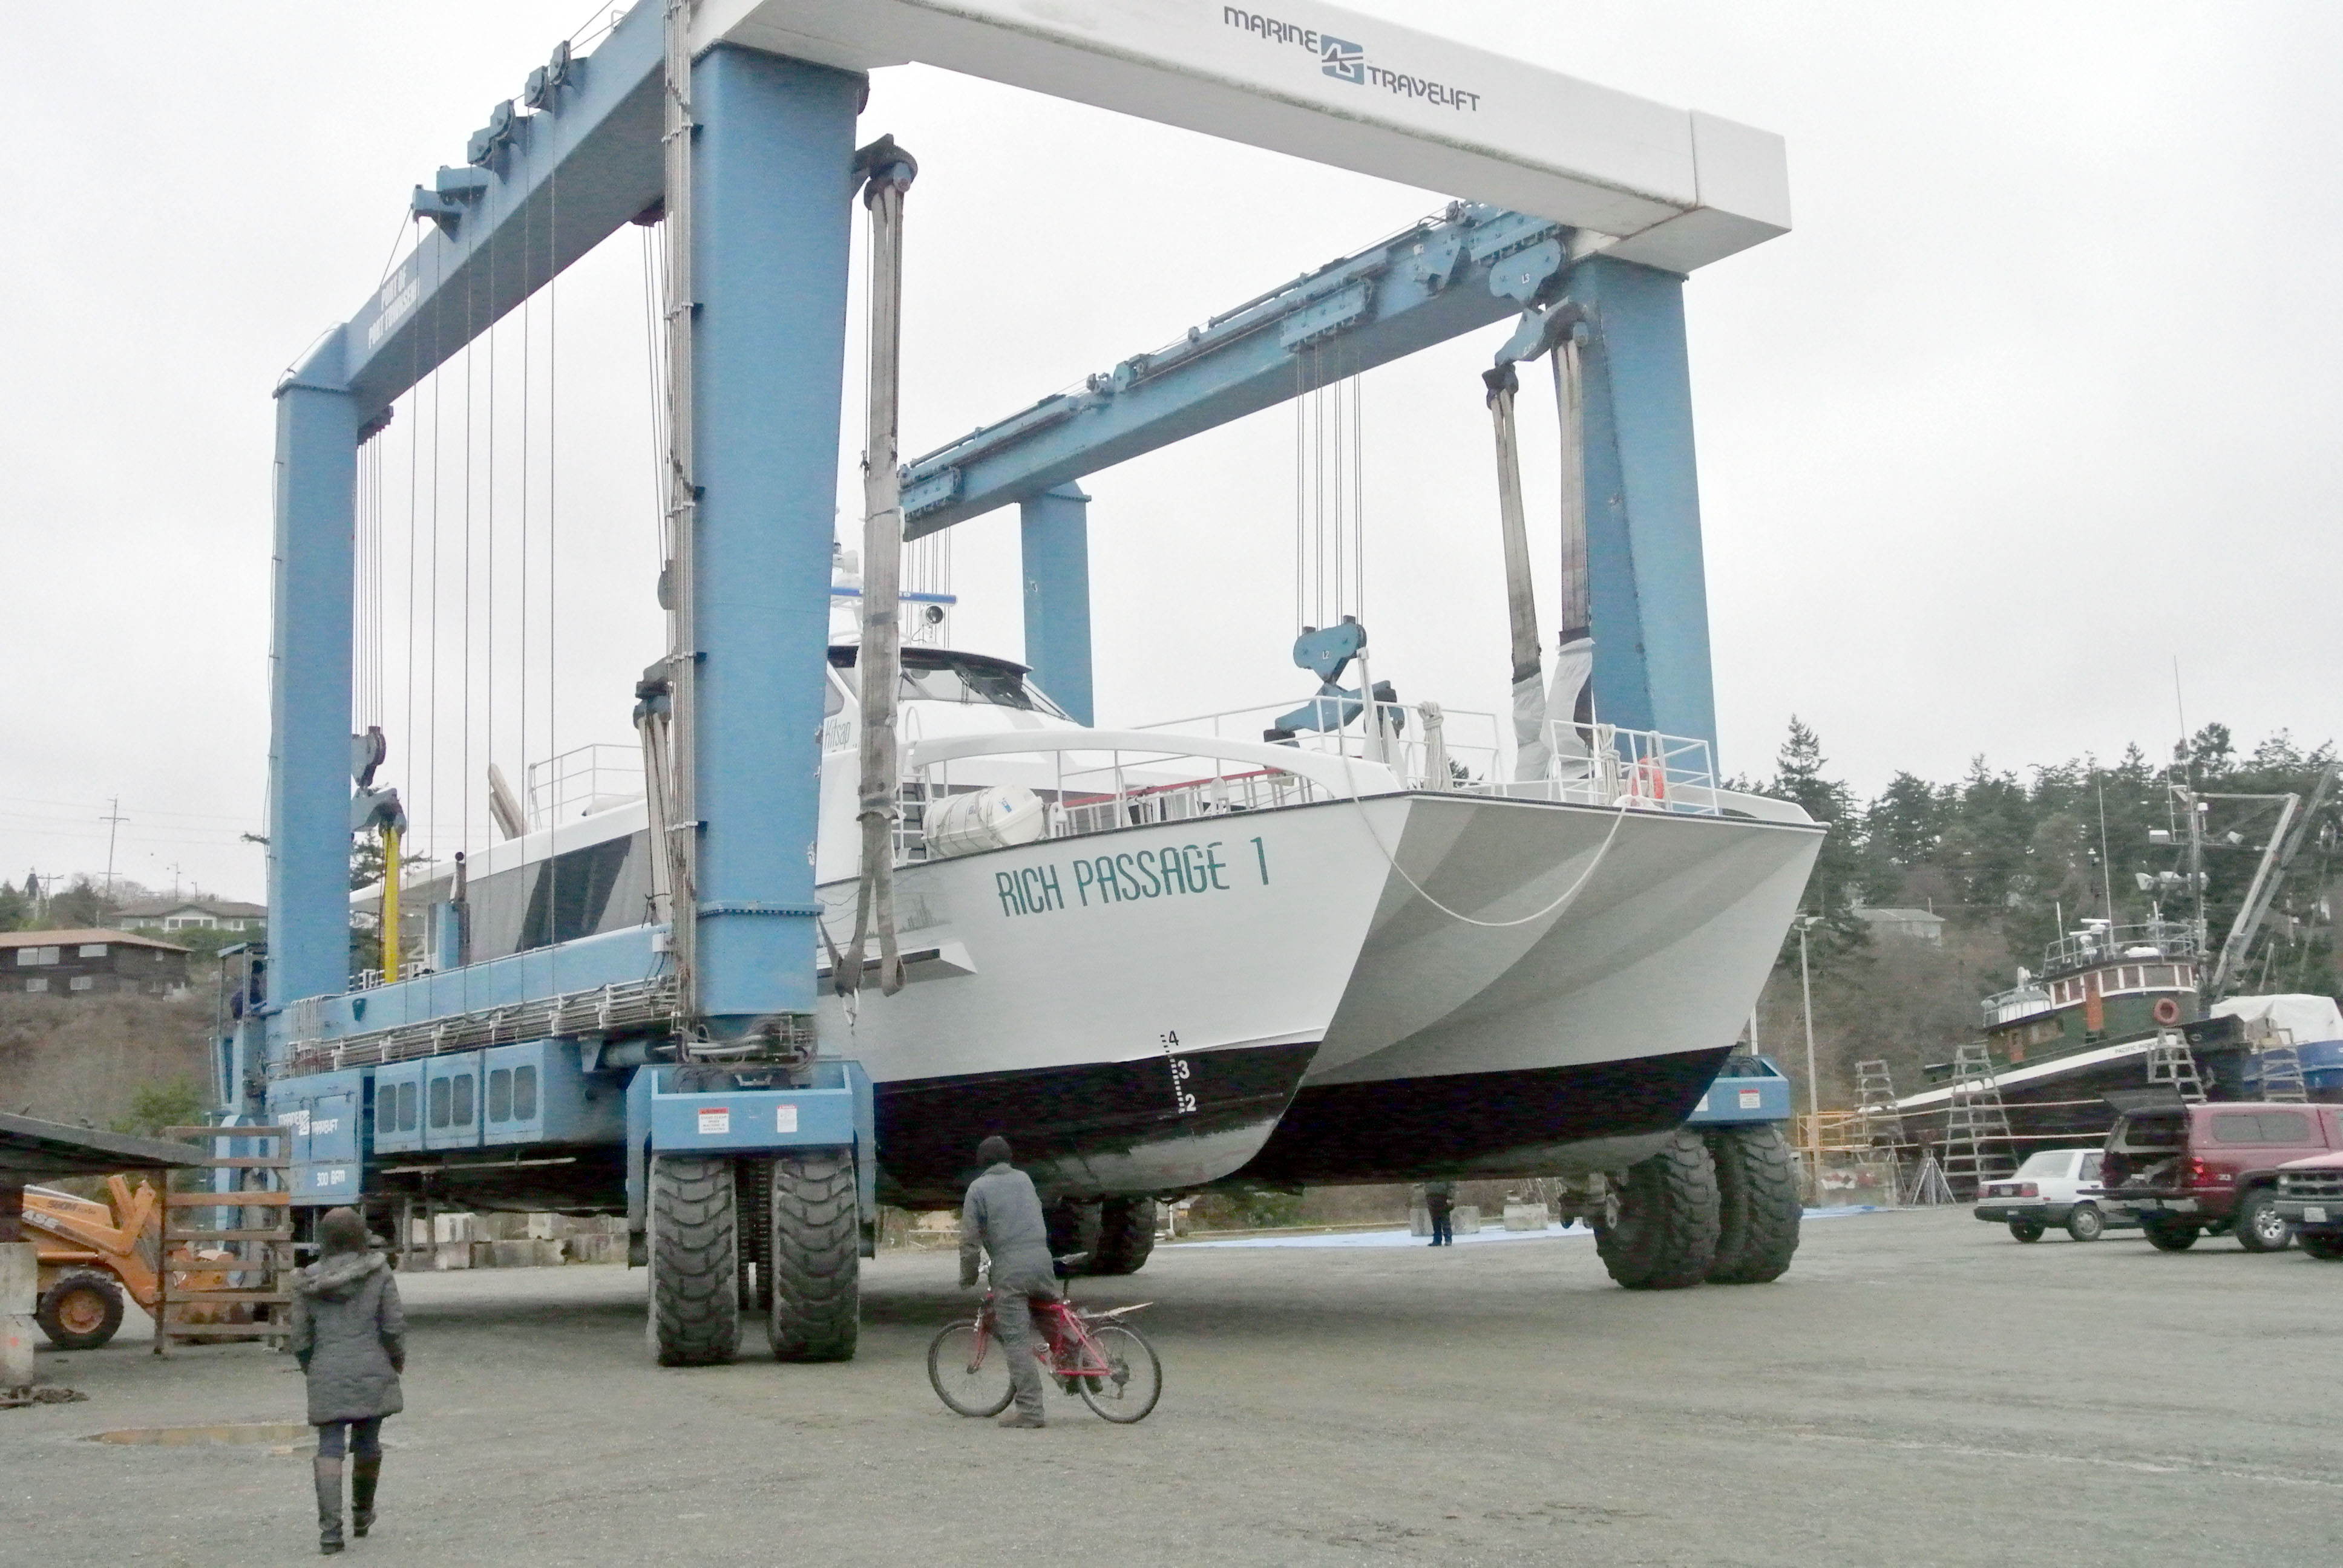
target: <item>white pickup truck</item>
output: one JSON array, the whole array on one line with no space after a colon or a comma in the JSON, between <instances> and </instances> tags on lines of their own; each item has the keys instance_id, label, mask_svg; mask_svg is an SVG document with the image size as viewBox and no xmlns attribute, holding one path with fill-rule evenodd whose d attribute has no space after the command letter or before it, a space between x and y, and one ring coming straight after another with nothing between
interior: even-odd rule
<instances>
[{"instance_id":1,"label":"white pickup truck","mask_svg":"<svg viewBox=\"0 0 2343 1568\"><path fill-rule=\"evenodd\" d=\"M1974 1214L1980 1221L2006 1224L2019 1242L2037 1242L2050 1227L2063 1227L2076 1241L2096 1241L2110 1227L2137 1225L2137 1219L2109 1214L2082 1189L2097 1189L2102 1178L2103 1151L2096 1147L2039 1151L2030 1155L2012 1176L1982 1183Z\"/></svg>"}]
</instances>

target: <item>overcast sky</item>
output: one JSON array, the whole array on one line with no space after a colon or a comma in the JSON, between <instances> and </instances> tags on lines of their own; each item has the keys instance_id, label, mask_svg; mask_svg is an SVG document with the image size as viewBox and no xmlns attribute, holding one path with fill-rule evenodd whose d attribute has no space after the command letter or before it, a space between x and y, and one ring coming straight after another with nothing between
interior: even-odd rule
<instances>
[{"instance_id":1,"label":"overcast sky","mask_svg":"<svg viewBox=\"0 0 2343 1568\"><path fill-rule=\"evenodd\" d=\"M2188 723L2334 736L2343 238L2343 11L2330 5L1615 4L1450 0L1436 30L1604 84L1785 134L1796 231L1696 274L1687 291L1721 742L1726 769L1764 771L1792 711L1817 726L1837 771L1868 792L1899 769L1951 778L1977 752L2006 768L2173 739L2177 655ZM257 899L266 751L271 384L309 340L354 311L405 237L405 199L581 17L575 4L116 5L102 38L75 8L1 0L0 125L15 180L15 236L0 256L0 641L10 699L0 735L0 875L104 870L109 800L120 798L119 873ZM659 648L639 236L630 229L570 272L469 370L476 465L500 464L499 534L476 507L473 704L465 724L458 527L465 373L451 367L383 437L387 767L442 850L487 839L481 773L589 741L626 742L632 677ZM877 77L864 132L892 131L922 162L908 225L905 451L923 451L1436 208L1443 197L919 67ZM1293 416L1275 410L1091 478L1100 720L1139 721L1292 699ZM1500 707L1507 657L1491 460L1477 379L1502 327L1365 377L1366 606L1381 678L1461 709ZM1011 512L956 531L957 641L1013 657L1021 649ZM440 473L439 701L431 703L428 569L428 497L404 475ZM1554 452L1530 449L1539 568L1552 588ZM1424 26L1433 7L1362 0L1361 9ZM493 563L498 668L485 662Z\"/></svg>"}]
</instances>

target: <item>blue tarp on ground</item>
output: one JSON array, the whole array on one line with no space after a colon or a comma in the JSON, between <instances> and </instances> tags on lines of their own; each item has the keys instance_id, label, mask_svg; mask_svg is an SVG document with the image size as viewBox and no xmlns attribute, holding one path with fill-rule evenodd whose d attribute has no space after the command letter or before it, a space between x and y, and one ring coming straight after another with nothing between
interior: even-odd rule
<instances>
[{"instance_id":1,"label":"blue tarp on ground","mask_svg":"<svg viewBox=\"0 0 2343 1568\"><path fill-rule=\"evenodd\" d=\"M1181 1241L1182 1246L1232 1248L1390 1248L1429 1245L1428 1241L1401 1228L1388 1231L1323 1233ZM1592 1238L1592 1231L1577 1221L1566 1226L1550 1223L1544 1231L1507 1231L1498 1226L1455 1237L1455 1244L1464 1246L1499 1242ZM1810 1208L1803 1211L1805 1220L1831 1219L1880 1211L1875 1205Z\"/></svg>"}]
</instances>

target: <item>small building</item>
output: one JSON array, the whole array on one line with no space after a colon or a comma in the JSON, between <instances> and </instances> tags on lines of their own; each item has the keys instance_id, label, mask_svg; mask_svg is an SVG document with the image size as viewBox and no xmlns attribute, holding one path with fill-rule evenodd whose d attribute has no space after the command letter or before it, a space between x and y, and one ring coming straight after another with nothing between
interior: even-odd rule
<instances>
[{"instance_id":1,"label":"small building","mask_svg":"<svg viewBox=\"0 0 2343 1568\"><path fill-rule=\"evenodd\" d=\"M186 899L162 899L143 900L126 905L116 913L118 928L131 931L168 931L187 929L214 929L245 932L257 938L266 929L266 912L265 906L223 899L199 897Z\"/></svg>"},{"instance_id":2,"label":"small building","mask_svg":"<svg viewBox=\"0 0 2343 1568\"><path fill-rule=\"evenodd\" d=\"M184 989L188 981L188 950L150 936L107 929L0 932L0 992L24 994L132 994L166 995Z\"/></svg>"},{"instance_id":3,"label":"small building","mask_svg":"<svg viewBox=\"0 0 2343 1568\"><path fill-rule=\"evenodd\" d=\"M1871 907L1856 904L1852 911L1865 922L1869 931L1874 937L1890 935L1920 940L1941 945L1946 920L1928 910L1913 908Z\"/></svg>"}]
</instances>

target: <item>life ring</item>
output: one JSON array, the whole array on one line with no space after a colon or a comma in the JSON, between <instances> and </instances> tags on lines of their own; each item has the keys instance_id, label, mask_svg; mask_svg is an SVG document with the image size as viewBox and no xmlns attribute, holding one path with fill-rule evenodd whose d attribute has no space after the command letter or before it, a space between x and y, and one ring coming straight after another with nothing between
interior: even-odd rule
<instances>
[{"instance_id":1,"label":"life ring","mask_svg":"<svg viewBox=\"0 0 2343 1568\"><path fill-rule=\"evenodd\" d=\"M2152 1009L2152 1016L2158 1024L2167 1026L2177 1025L2181 1021L2182 1012L2180 1006L2175 999L2167 996L2157 1000Z\"/></svg>"}]
</instances>

